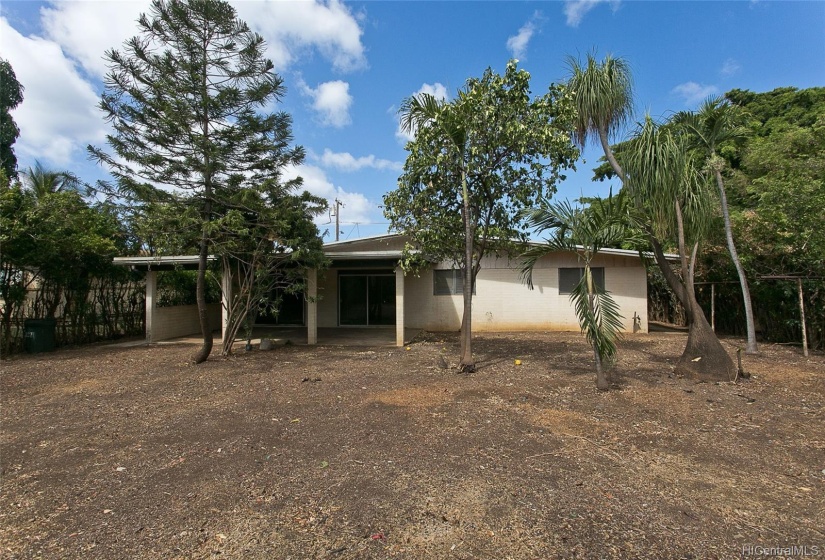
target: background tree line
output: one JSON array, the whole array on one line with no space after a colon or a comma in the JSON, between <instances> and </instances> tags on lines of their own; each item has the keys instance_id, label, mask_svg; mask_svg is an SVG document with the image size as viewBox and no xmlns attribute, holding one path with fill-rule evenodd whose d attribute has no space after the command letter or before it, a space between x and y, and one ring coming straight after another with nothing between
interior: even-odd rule
<instances>
[{"instance_id":1,"label":"background tree line","mask_svg":"<svg viewBox=\"0 0 825 560\"><path fill-rule=\"evenodd\" d=\"M20 173L20 180L9 181L3 169L0 173L0 294L2 301L0 348L4 356L22 349L24 320L28 318L60 318L56 325L56 343L60 345L85 343L143 333L144 286L140 276L124 268L112 265L112 257L130 252L131 239L115 208L106 204L88 202L78 190L79 181L69 173L49 171L38 165Z\"/></svg>"}]
</instances>

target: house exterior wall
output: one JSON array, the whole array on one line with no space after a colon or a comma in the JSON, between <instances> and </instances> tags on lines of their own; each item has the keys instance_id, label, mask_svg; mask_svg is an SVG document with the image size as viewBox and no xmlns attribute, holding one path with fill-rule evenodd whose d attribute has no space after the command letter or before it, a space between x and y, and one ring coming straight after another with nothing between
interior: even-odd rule
<instances>
[{"instance_id":1,"label":"house exterior wall","mask_svg":"<svg viewBox=\"0 0 825 560\"><path fill-rule=\"evenodd\" d=\"M473 331L478 332L546 330L565 331L577 331L580 327L568 294L559 294L559 267L580 267L575 255L558 253L543 258L537 263L533 273L533 291L522 282L518 262L493 258L484 260L477 279L476 293L473 299ZM436 331L459 330L463 309L462 295L433 296L433 270L421 271L420 277L408 276L405 282L406 309L405 314L407 327ZM624 331L633 332L634 311L639 319L638 331L647 333L647 273L636 258L610 255L596 258L592 266L605 267L605 287L612 293L624 316ZM441 263L434 269L450 269L449 263Z\"/></svg>"},{"instance_id":2,"label":"house exterior wall","mask_svg":"<svg viewBox=\"0 0 825 560\"><path fill-rule=\"evenodd\" d=\"M520 261L493 257L483 259L473 300L473 330L477 332L548 330L565 331L578 331L580 327L568 294L559 294L559 267L581 267L575 254L555 253L544 257L537 262L533 274L534 289L530 290L520 279ZM419 276L407 275L404 279L404 321L406 327L437 331L454 331L460 328L463 306L462 295L434 295L433 269L451 269L450 263L440 263L432 268L421 271ZM647 273L637 257L617 255L598 255L592 266L605 267L605 288L612 293L624 316L624 331L633 332L633 312L640 318L638 331L647 333ZM318 327L338 327L338 269L332 268L318 274Z\"/></svg>"},{"instance_id":3,"label":"house exterior wall","mask_svg":"<svg viewBox=\"0 0 825 560\"><path fill-rule=\"evenodd\" d=\"M152 324L152 332L147 334L148 341L153 342L200 333L200 325L197 305L184 305L186 306L158 307L153 308L154 317ZM221 328L221 303L207 304L211 328L215 330Z\"/></svg>"}]
</instances>

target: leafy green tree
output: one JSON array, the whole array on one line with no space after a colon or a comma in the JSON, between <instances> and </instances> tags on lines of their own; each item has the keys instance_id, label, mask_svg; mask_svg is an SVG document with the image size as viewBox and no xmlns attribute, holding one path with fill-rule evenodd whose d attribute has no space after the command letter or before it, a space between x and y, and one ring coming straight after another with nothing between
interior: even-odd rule
<instances>
[{"instance_id":1,"label":"leafy green tree","mask_svg":"<svg viewBox=\"0 0 825 560\"><path fill-rule=\"evenodd\" d=\"M125 43L123 52L111 49L106 55L110 68L100 106L115 132L107 138L113 154L90 146L90 153L115 176L115 185L101 185L121 198L137 205L165 204L177 210L174 226L197 232L199 260L197 298L204 344L194 358L197 363L207 360L213 345L205 298L207 258L231 210L245 211L247 202L254 199L274 204L285 187L289 192L300 186L300 180L283 183L280 176L285 165L301 163L305 151L291 146L291 117L284 112L265 112L285 94L281 78L273 72L273 63L264 57L265 40L237 18L235 8L221 0L154 0L149 15L143 13L138 22L140 34ZM191 217L185 224L178 223L179 217Z\"/></svg>"},{"instance_id":2,"label":"leafy green tree","mask_svg":"<svg viewBox=\"0 0 825 560\"><path fill-rule=\"evenodd\" d=\"M821 279L825 274L825 230L822 226L822 210L825 206L825 87L802 89L786 87L762 93L739 90L728 92L725 97L747 113L750 132L746 141L722 153L734 171L728 180L733 228L740 247L743 267L749 276L757 279L753 286L755 309L763 338L778 342L799 341L801 328L796 289L791 282L780 280L759 280L761 275L791 275L803 278L808 333L811 347L825 348L825 290ZM720 263L712 263L710 273L723 280L731 276ZM726 309L725 316L733 314Z\"/></svg>"},{"instance_id":3,"label":"leafy green tree","mask_svg":"<svg viewBox=\"0 0 825 560\"><path fill-rule=\"evenodd\" d=\"M594 282L591 265L592 261L603 248L618 246L625 243L641 243L640 230L636 227L624 190L615 196L611 195L606 199L596 199L587 207L574 207L567 201L553 204L544 199L538 207L527 212L529 225L539 232L552 230L552 234L544 244L533 247L524 254L525 259L522 271L532 290L532 271L539 258L555 251L575 252L583 266L583 276L570 294L582 330L593 349L597 379L596 383L599 390L608 390L611 382L609 368L617 354L617 342L621 336L623 317L610 293Z\"/></svg>"},{"instance_id":4,"label":"leafy green tree","mask_svg":"<svg viewBox=\"0 0 825 560\"><path fill-rule=\"evenodd\" d=\"M34 275L26 273L25 269L21 267L21 262L36 251L36 244L27 226L27 217L34 206L34 199L31 193L24 191L19 183L11 184L4 169L0 167L0 297L3 301L2 312L2 344L0 352L5 356L12 350L12 320L17 314L25 301L28 287L35 281Z\"/></svg>"},{"instance_id":5,"label":"leafy green tree","mask_svg":"<svg viewBox=\"0 0 825 560\"><path fill-rule=\"evenodd\" d=\"M252 203L247 199L245 211L231 210L221 222L223 230L216 235L217 253L221 255L222 269L232 286L232 296L229 301L229 321L223 336L222 355L231 354L236 337L242 327L247 331L247 341L259 312L277 313L280 301L271 299L271 295L276 288L292 294L304 293L305 289L305 270L309 268L322 269L327 263L321 238L312 218L326 210L326 201L305 192L302 196L293 196L284 188L280 200L269 202L258 200L259 212L251 211ZM246 197L258 196L254 193L245 192Z\"/></svg>"},{"instance_id":6,"label":"leafy green tree","mask_svg":"<svg viewBox=\"0 0 825 560\"><path fill-rule=\"evenodd\" d=\"M17 160L12 147L19 135L19 129L9 113L23 101L23 86L19 83L13 70L8 61L0 58L0 166L5 172L7 179L11 180L17 178Z\"/></svg>"},{"instance_id":7,"label":"leafy green tree","mask_svg":"<svg viewBox=\"0 0 825 560\"><path fill-rule=\"evenodd\" d=\"M742 211L739 220L740 231L746 232L752 254L751 261L757 260L762 274L802 274L819 269L822 276L822 266L825 261L825 230L822 226L822 211L825 206L825 114L820 121L812 128L792 127L764 138L757 138L751 141L742 155L742 171L748 174L746 188L751 204Z\"/></svg>"},{"instance_id":8,"label":"leafy green tree","mask_svg":"<svg viewBox=\"0 0 825 560\"><path fill-rule=\"evenodd\" d=\"M737 251L732 229L730 213L725 186L722 174L726 167L726 162L719 153L725 144L743 139L747 133L747 129L740 125L742 118L741 111L723 98L710 98L705 101L697 112L678 112L672 119L672 123L687 132L689 145L703 153L705 170L713 175L717 186L720 199L727 247L739 278L743 299L746 320L747 338L746 353L754 354L758 352L752 303L748 281Z\"/></svg>"},{"instance_id":9,"label":"leafy green tree","mask_svg":"<svg viewBox=\"0 0 825 560\"><path fill-rule=\"evenodd\" d=\"M503 76L488 69L481 78L471 78L453 101L446 101L424 94L406 99L401 107L402 127L415 133L415 139L407 145L408 155L398 188L384 197L385 215L390 221L392 229L406 234L411 239L402 266L413 271L425 261L451 261L463 274L463 307L460 370L474 372L475 364L472 352L472 293L483 255L493 252L521 253L520 243L527 240L521 210L534 204L544 195L551 196L564 169L573 166L577 153L570 140L574 108L562 89L553 85L545 95L531 99L528 73L511 60Z\"/></svg>"},{"instance_id":10,"label":"leafy green tree","mask_svg":"<svg viewBox=\"0 0 825 560\"><path fill-rule=\"evenodd\" d=\"M33 305L34 317L54 317L59 307L63 307L63 316L71 319L68 328L78 332L82 327L79 323L93 279L105 277L112 268L112 259L118 252L117 239L120 232L120 226L114 216L100 208L92 207L74 190L38 193L20 183L4 186L0 192L0 246L2 250L2 277L0 281L0 292L5 302L2 315L3 331L3 349L8 352L12 346L12 320L26 299L28 289L36 282L39 286Z\"/></svg>"}]
</instances>

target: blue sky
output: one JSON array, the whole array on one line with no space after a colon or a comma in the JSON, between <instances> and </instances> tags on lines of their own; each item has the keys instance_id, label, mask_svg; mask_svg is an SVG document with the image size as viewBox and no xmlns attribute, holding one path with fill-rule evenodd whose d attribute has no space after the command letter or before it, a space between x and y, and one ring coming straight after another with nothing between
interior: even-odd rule
<instances>
[{"instance_id":1,"label":"blue sky","mask_svg":"<svg viewBox=\"0 0 825 560\"><path fill-rule=\"evenodd\" d=\"M804 87L825 86L825 2L779 1L665 1L585 0L550 2L426 2L250 1L233 2L241 17L268 40L270 55L288 90L281 107L293 115L295 141L308 149L306 164L288 173L304 177L306 189L331 200L343 200L341 239L384 233L388 229L380 208L383 193L393 190L406 154L396 112L403 98L421 91L452 97L469 77L480 76L488 66L500 72L513 56L532 74L532 92L539 94L566 76L565 57L595 51L599 56L609 53L626 58L634 71L637 117L695 108L704 97L738 88L761 92L784 86ZM0 56L10 61L25 89L24 102L13 114L22 132L15 149L22 169L38 159L50 168L71 170L90 183L106 174L86 160L85 145L102 145L106 126L95 105L102 89L104 49L118 47L136 32L135 18L148 7L148 1L39 2L4 0L0 6ZM589 181L600 152L588 148L574 173L559 187L557 198L607 194L609 184ZM334 227L325 216L318 224L334 238Z\"/></svg>"}]
</instances>

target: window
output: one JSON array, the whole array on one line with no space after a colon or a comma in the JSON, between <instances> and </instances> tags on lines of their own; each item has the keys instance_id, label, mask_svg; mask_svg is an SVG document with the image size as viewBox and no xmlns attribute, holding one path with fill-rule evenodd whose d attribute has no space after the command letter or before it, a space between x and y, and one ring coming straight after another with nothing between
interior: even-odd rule
<instances>
[{"instance_id":1,"label":"window","mask_svg":"<svg viewBox=\"0 0 825 560\"><path fill-rule=\"evenodd\" d=\"M434 288L433 295L459 295L463 294L463 275L461 270L453 269L448 270L433 270ZM476 290L472 291L475 295Z\"/></svg>"},{"instance_id":2,"label":"window","mask_svg":"<svg viewBox=\"0 0 825 560\"><path fill-rule=\"evenodd\" d=\"M576 285L579 283L584 273L584 268L559 268L559 294L571 294ZM591 270L595 284L602 290L605 290L604 273L604 267L591 267Z\"/></svg>"}]
</instances>

